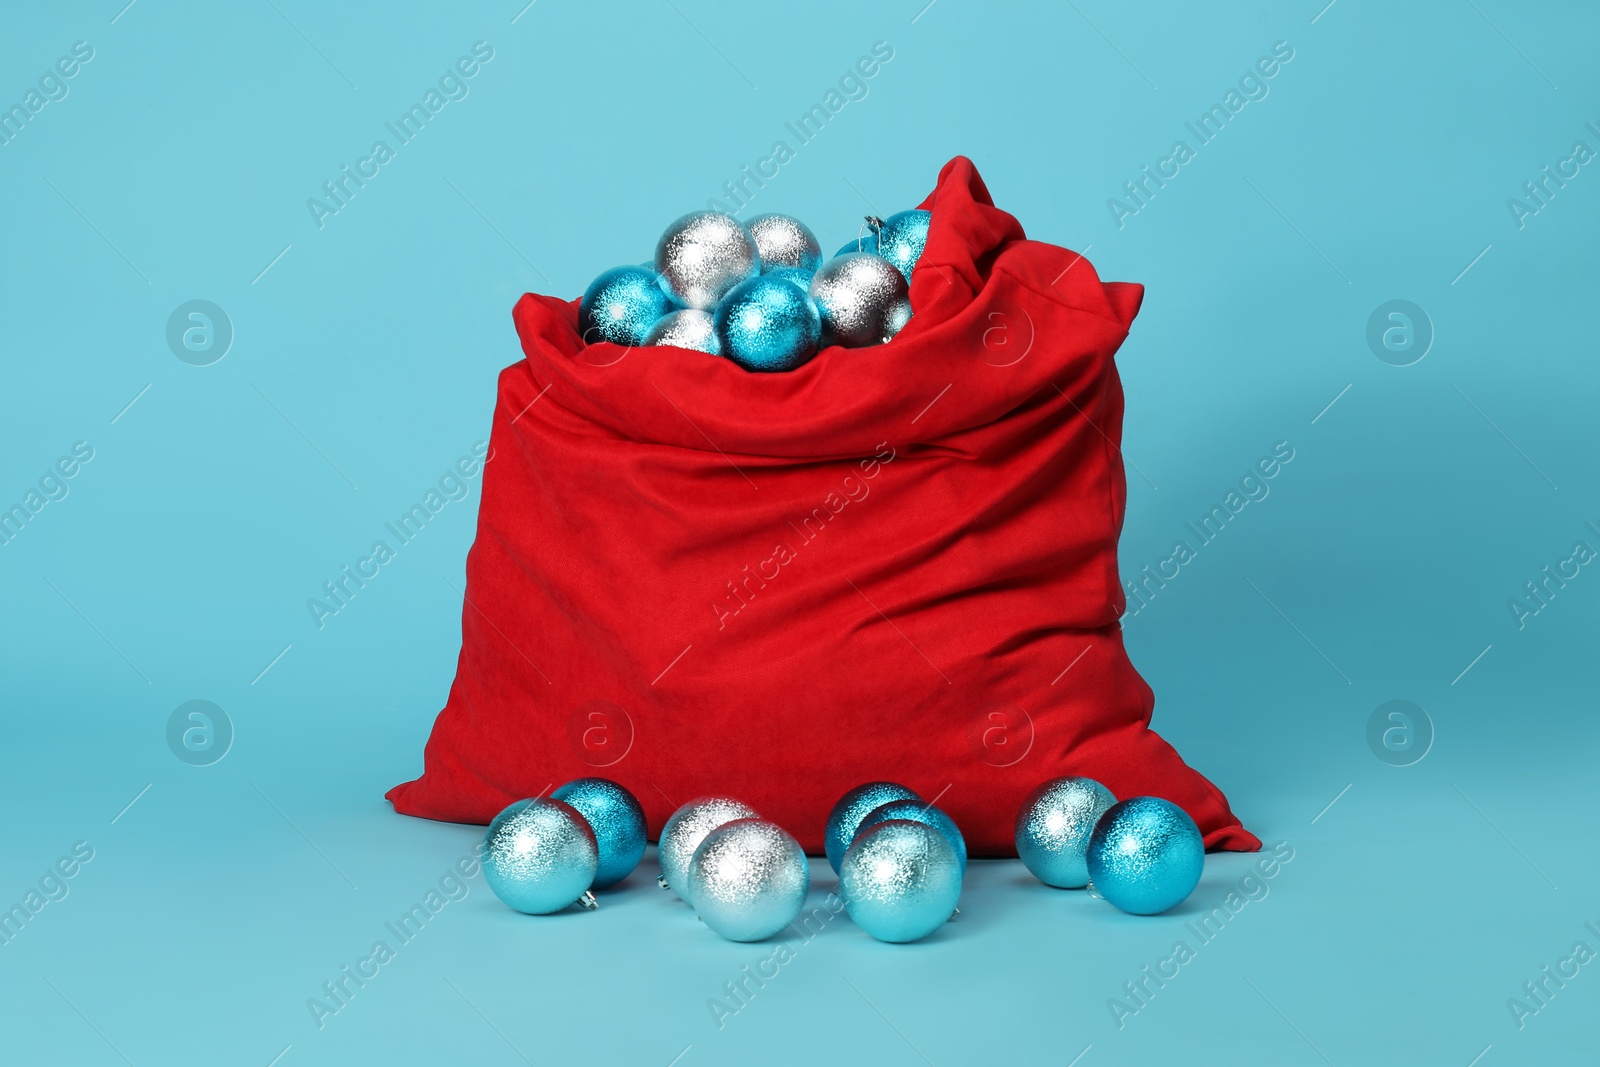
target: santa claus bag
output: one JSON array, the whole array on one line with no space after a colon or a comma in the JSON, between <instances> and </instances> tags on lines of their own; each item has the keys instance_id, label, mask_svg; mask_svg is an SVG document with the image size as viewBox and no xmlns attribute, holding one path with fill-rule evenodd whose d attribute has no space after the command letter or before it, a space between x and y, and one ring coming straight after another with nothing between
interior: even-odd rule
<instances>
[{"instance_id":1,"label":"santa claus bag","mask_svg":"<svg viewBox=\"0 0 1600 1067\"><path fill-rule=\"evenodd\" d=\"M1089 262L1065 248L1027 240L1017 219L995 207L971 162L953 159L926 200L932 230L911 282L912 321L887 345L827 349L792 373L751 373L724 359L674 348L582 343L575 303L529 293L512 313L525 358L501 372L476 539L469 553L458 672L425 749L423 775L387 793L401 814L483 824L508 804L585 775L614 779L642 801L653 838L674 808L706 793L736 796L819 852L827 812L843 792L868 780L897 780L947 811L977 856L1014 855L1013 824L1020 803L1039 782L1068 773L1096 778L1120 797L1154 794L1183 806L1213 849L1258 849L1219 791L1149 727L1154 697L1125 654L1118 620L1124 605L1115 555L1126 495L1120 440L1124 400L1113 359L1143 299L1141 285L1102 282Z\"/></svg>"}]
</instances>

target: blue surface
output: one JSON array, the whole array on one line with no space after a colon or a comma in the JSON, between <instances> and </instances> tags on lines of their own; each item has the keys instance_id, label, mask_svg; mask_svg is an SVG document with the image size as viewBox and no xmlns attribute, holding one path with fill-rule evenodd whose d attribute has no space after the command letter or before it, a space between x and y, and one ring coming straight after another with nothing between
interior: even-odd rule
<instances>
[{"instance_id":1,"label":"blue surface","mask_svg":"<svg viewBox=\"0 0 1600 1067\"><path fill-rule=\"evenodd\" d=\"M94 854L0 950L0 1060L81 1064L778 1063L804 1046L852 1062L1522 1064L1592 1059L1600 970L1586 965L1519 1027L1506 1002L1600 934L1594 650L1600 582L1585 565L1520 625L1507 602L1600 535L1600 478L1593 460L1595 257L1600 178L1591 162L1519 222L1507 202L1581 140L1600 150L1599 15L1588 5L1294 3L993 6L951 1L750 10L730 4L460 4L429 12L287 0L226 6L118 1L9 10L0 39L0 100L17 101L81 39L94 53L0 150L7 230L0 282L6 406L0 425L0 499L16 502L81 441L94 453L0 552L6 743L0 756L0 901L19 901L80 840ZM661 227L769 155L780 137L795 148L748 210L794 212L831 248L923 196L946 158L965 152L1033 236L1086 250L1104 277L1146 282L1147 303L1119 359L1128 396L1129 509L1121 556L1130 579L1189 540L1195 553L1126 625L1131 654L1158 694L1156 725L1227 792L1248 826L1293 851L1270 880L1242 882L1262 857L1214 855L1190 904L1155 920L1035 883L1016 862L973 862L958 921L917 946L883 946L836 917L748 981L778 948L723 943L652 882L654 855L595 912L523 918L494 901L480 877L446 878L480 832L395 817L380 793L419 770L422 741L451 679L479 478L452 473L487 434L496 372L518 356L508 310L525 289L576 295L604 267L646 260ZM482 40L494 49L433 118L319 228L306 204ZM1250 70L1282 40L1294 56L1143 205L1106 206ZM306 1005L432 889L445 904L320 1030ZM1424 359L1368 346L1368 318L1394 299L1425 308L1434 336ZM1281 441L1294 454L1209 544L1188 530ZM192 299L226 309L232 347L217 352L168 349L168 317ZM894 52L807 144L787 130L882 39ZM1132 1015L1109 1005L1182 939L1193 955ZM380 566L369 548L432 487L444 507ZM319 627L306 603L347 564L378 572ZM1404 724L1379 707L1399 699L1426 709L1431 743L1404 750ZM218 717L170 721L192 699L225 709L232 747L215 763ZM1189 928L1240 886L1242 908L1206 943ZM833 874L816 860L812 896L825 917ZM744 980L755 993L734 1012L723 983Z\"/></svg>"}]
</instances>

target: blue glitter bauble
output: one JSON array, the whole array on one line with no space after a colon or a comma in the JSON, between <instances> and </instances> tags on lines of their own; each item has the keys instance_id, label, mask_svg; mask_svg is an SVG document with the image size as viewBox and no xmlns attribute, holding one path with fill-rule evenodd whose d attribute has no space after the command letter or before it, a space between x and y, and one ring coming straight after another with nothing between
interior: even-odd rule
<instances>
[{"instance_id":1,"label":"blue glitter bauble","mask_svg":"<svg viewBox=\"0 0 1600 1067\"><path fill-rule=\"evenodd\" d=\"M593 831L575 808L560 800L539 798L514 802L499 813L488 828L482 865L486 883L503 902L526 914L550 914L578 902L593 907L588 890L594 881L598 864L598 851Z\"/></svg>"},{"instance_id":2,"label":"blue glitter bauble","mask_svg":"<svg viewBox=\"0 0 1600 1067\"><path fill-rule=\"evenodd\" d=\"M856 832L858 836L878 823L892 819L902 819L924 823L943 833L956 851L962 877L966 872L968 855L963 835L955 823L945 812L918 799L905 799L890 802L872 810L862 820Z\"/></svg>"},{"instance_id":3,"label":"blue glitter bauble","mask_svg":"<svg viewBox=\"0 0 1600 1067\"><path fill-rule=\"evenodd\" d=\"M717 933L734 942L764 941L796 920L809 892L810 876L808 862L798 842L774 822L748 817L727 823L711 832L693 854L688 873L688 889L698 916Z\"/></svg>"},{"instance_id":4,"label":"blue glitter bauble","mask_svg":"<svg viewBox=\"0 0 1600 1067\"><path fill-rule=\"evenodd\" d=\"M909 300L894 306L886 317L884 338L885 342L891 340L910 322L912 315L912 310Z\"/></svg>"},{"instance_id":5,"label":"blue glitter bauble","mask_svg":"<svg viewBox=\"0 0 1600 1067\"><path fill-rule=\"evenodd\" d=\"M771 275L750 278L736 287L717 306L714 318L723 355L748 370L760 372L787 371L801 366L816 354L821 328L819 315L807 293L794 283Z\"/></svg>"},{"instance_id":6,"label":"blue glitter bauble","mask_svg":"<svg viewBox=\"0 0 1600 1067\"><path fill-rule=\"evenodd\" d=\"M962 878L956 852L945 835L925 823L898 819L881 822L859 834L845 855L840 871L840 891L851 919L871 936L882 941L898 943L918 940L940 928L951 918L959 900Z\"/></svg>"},{"instance_id":7,"label":"blue glitter bauble","mask_svg":"<svg viewBox=\"0 0 1600 1067\"><path fill-rule=\"evenodd\" d=\"M1066 776L1047 781L1034 790L1020 808L1015 825L1015 842L1019 857L1030 872L1047 885L1062 888L1082 888L1088 884L1086 854L1090 837L1100 817L1118 801L1104 785L1086 777Z\"/></svg>"},{"instance_id":8,"label":"blue glitter bauble","mask_svg":"<svg viewBox=\"0 0 1600 1067\"><path fill-rule=\"evenodd\" d=\"M1087 870L1095 888L1112 904L1131 914L1150 915L1164 912L1185 900L1197 885L1204 866L1204 840L1193 820L1177 805L1156 797L1135 797L1114 805L1102 816L1091 835L1086 857Z\"/></svg>"},{"instance_id":9,"label":"blue glitter bauble","mask_svg":"<svg viewBox=\"0 0 1600 1067\"><path fill-rule=\"evenodd\" d=\"M856 252L876 253L878 249L878 242L877 235L868 230L859 237L848 242L835 253L835 257Z\"/></svg>"},{"instance_id":10,"label":"blue glitter bauble","mask_svg":"<svg viewBox=\"0 0 1600 1067\"><path fill-rule=\"evenodd\" d=\"M789 281L800 287L804 291L808 292L814 275L816 271L799 268L781 267L768 272L768 276Z\"/></svg>"},{"instance_id":11,"label":"blue glitter bauble","mask_svg":"<svg viewBox=\"0 0 1600 1067\"><path fill-rule=\"evenodd\" d=\"M919 798L912 790L896 783L880 781L863 784L846 792L832 809L826 821L824 833L824 850L830 865L837 874L845 853L853 841L863 819L876 808L891 801Z\"/></svg>"},{"instance_id":12,"label":"blue glitter bauble","mask_svg":"<svg viewBox=\"0 0 1600 1067\"><path fill-rule=\"evenodd\" d=\"M637 266L615 267L601 274L587 289L580 304L579 331L585 344L607 342L632 346L643 345L648 332L658 319L674 308L653 270Z\"/></svg>"},{"instance_id":13,"label":"blue glitter bauble","mask_svg":"<svg viewBox=\"0 0 1600 1067\"><path fill-rule=\"evenodd\" d=\"M678 808L663 826L658 839L658 859L662 872L658 879L661 886L673 890L684 902L693 906L688 877L688 870L695 852L712 831L733 820L758 817L758 813L748 805L729 797L707 796L694 799Z\"/></svg>"},{"instance_id":14,"label":"blue glitter bauble","mask_svg":"<svg viewBox=\"0 0 1600 1067\"><path fill-rule=\"evenodd\" d=\"M553 799L567 802L581 814L594 833L598 850L598 866L592 888L606 888L619 882L629 875L642 859L647 842L646 823L642 807L632 793L615 782L600 778L583 778L565 784L550 794Z\"/></svg>"},{"instance_id":15,"label":"blue glitter bauble","mask_svg":"<svg viewBox=\"0 0 1600 1067\"><path fill-rule=\"evenodd\" d=\"M897 213L884 220L875 228L878 242L877 253L898 268L908 281L925 248L931 221L931 211L914 209Z\"/></svg>"}]
</instances>

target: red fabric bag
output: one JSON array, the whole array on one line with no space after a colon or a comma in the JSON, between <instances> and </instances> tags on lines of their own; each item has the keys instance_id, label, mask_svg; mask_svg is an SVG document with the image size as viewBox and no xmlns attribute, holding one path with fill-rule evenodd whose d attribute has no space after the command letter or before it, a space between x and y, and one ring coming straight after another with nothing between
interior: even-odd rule
<instances>
[{"instance_id":1,"label":"red fabric bag","mask_svg":"<svg viewBox=\"0 0 1600 1067\"><path fill-rule=\"evenodd\" d=\"M1218 790L1148 727L1154 697L1123 651L1116 549L1126 496L1119 442L1124 400L1112 359L1143 299L1141 285L1101 282L1090 263L1061 247L1026 240L1017 220L995 207L970 161L953 159L928 200L932 229L911 285L914 319L889 345L827 350L793 373L750 374L727 360L676 349L583 345L576 329L577 303L529 293L513 309L525 359L502 371L476 540L470 553L457 678L425 749L425 774L387 793L401 814L484 824L506 805L584 775L611 777L641 799L653 838L673 808L703 793L738 796L819 853L825 817L842 792L869 779L899 780L950 813L976 855L1014 855L1013 822L1022 799L1041 781L1067 773L1093 776L1119 796L1161 795L1191 813L1210 848L1259 849Z\"/></svg>"}]
</instances>

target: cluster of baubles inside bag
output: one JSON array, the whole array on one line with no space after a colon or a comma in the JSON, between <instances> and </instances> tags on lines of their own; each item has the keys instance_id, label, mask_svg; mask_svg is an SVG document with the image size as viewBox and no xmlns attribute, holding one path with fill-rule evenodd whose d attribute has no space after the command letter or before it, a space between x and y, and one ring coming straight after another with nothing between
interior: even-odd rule
<instances>
[{"instance_id":1,"label":"cluster of baubles inside bag","mask_svg":"<svg viewBox=\"0 0 1600 1067\"><path fill-rule=\"evenodd\" d=\"M628 346L674 346L725 358L752 372L776 372L796 369L829 345L856 348L889 342L912 317L908 283L928 237L931 212L913 209L882 219L869 215L860 235L824 263L817 238L802 221L784 214L763 214L744 222L723 212L699 211L680 217L662 233L651 264L611 268L594 280L580 301L579 328L584 343L606 342Z\"/></svg>"},{"instance_id":2,"label":"cluster of baubles inside bag","mask_svg":"<svg viewBox=\"0 0 1600 1067\"><path fill-rule=\"evenodd\" d=\"M1095 887L1097 894L1131 915L1165 912L1187 898L1199 881L1205 857L1201 834L1189 815L1169 801L1149 796L1120 801L1093 779L1071 776L1045 781L1027 798L1016 817L1015 840L1022 863L1045 884L1063 888ZM845 909L855 924L875 939L893 944L921 940L955 917L968 861L963 834L949 815L900 784L879 781L847 791L828 815L824 832L825 856L837 875ZM627 789L607 779L587 778L567 783L547 797L518 801L502 811L490 825L483 850L485 879L501 901L526 914L550 914L572 906L599 907L592 890L613 887L633 872L645 853L647 831L643 809ZM727 796L705 796L686 803L670 816L659 834L660 887L675 892L715 933L739 943L766 940L797 921L810 891L810 866L796 838L746 804Z\"/></svg>"}]
</instances>

